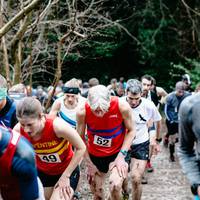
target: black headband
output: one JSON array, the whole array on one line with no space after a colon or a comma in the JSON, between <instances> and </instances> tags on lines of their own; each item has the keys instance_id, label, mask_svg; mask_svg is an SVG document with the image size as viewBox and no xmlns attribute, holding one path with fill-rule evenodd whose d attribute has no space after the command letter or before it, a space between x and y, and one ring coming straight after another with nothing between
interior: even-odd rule
<instances>
[{"instance_id":1,"label":"black headband","mask_svg":"<svg viewBox=\"0 0 200 200\"><path fill-rule=\"evenodd\" d=\"M63 92L65 93L76 94L80 93L80 92L79 88L75 87L63 87Z\"/></svg>"}]
</instances>

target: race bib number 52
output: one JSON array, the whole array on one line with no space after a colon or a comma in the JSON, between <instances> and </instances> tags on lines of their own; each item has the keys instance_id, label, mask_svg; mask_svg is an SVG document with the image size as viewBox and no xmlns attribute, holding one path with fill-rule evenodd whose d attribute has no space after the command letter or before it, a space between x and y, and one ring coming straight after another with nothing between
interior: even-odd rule
<instances>
[{"instance_id":1,"label":"race bib number 52","mask_svg":"<svg viewBox=\"0 0 200 200\"><path fill-rule=\"evenodd\" d=\"M105 147L111 147L111 145L112 139L106 139L102 137L95 135L94 138L94 144Z\"/></svg>"},{"instance_id":2,"label":"race bib number 52","mask_svg":"<svg viewBox=\"0 0 200 200\"><path fill-rule=\"evenodd\" d=\"M49 154L41 155L43 154L38 154L38 156L41 160L42 162L51 163L60 163L61 161L61 160L58 154L56 153L51 153L53 154Z\"/></svg>"}]
</instances>

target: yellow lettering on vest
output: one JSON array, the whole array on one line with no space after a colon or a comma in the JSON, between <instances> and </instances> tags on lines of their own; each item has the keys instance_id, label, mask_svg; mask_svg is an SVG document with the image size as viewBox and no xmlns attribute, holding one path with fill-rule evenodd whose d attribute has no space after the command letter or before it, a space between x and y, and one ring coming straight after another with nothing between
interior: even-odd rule
<instances>
[{"instance_id":1,"label":"yellow lettering on vest","mask_svg":"<svg viewBox=\"0 0 200 200\"><path fill-rule=\"evenodd\" d=\"M37 143L33 145L35 149L48 148L50 148L56 146L58 142L54 140L53 141L41 143Z\"/></svg>"}]
</instances>

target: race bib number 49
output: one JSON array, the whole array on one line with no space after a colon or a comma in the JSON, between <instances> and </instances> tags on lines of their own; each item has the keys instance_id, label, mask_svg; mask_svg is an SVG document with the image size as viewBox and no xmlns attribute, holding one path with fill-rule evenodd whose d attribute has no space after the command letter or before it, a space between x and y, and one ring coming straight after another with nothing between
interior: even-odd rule
<instances>
[{"instance_id":1,"label":"race bib number 49","mask_svg":"<svg viewBox=\"0 0 200 200\"><path fill-rule=\"evenodd\" d=\"M51 163L60 163L61 161L61 160L58 154L56 153L51 153L53 154L49 154L41 155L43 154L38 154L38 156L41 160L42 162Z\"/></svg>"},{"instance_id":2,"label":"race bib number 49","mask_svg":"<svg viewBox=\"0 0 200 200\"><path fill-rule=\"evenodd\" d=\"M105 147L111 147L111 145L112 139L106 139L102 137L95 135L94 138L94 144Z\"/></svg>"}]
</instances>

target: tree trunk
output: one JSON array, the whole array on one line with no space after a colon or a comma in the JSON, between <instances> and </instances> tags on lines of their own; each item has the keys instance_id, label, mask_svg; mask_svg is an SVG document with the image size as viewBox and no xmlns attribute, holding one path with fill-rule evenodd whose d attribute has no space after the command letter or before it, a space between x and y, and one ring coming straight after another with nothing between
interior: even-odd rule
<instances>
[{"instance_id":1,"label":"tree trunk","mask_svg":"<svg viewBox=\"0 0 200 200\"><path fill-rule=\"evenodd\" d=\"M1 41L2 45L3 53L3 64L5 68L6 74L6 78L8 83L8 87L9 87L11 83L10 80L10 71L8 58L7 47L5 37L2 37ZM1 0L0 9L0 27L3 27L3 15L2 17L3 10L4 0Z\"/></svg>"},{"instance_id":2,"label":"tree trunk","mask_svg":"<svg viewBox=\"0 0 200 200\"><path fill-rule=\"evenodd\" d=\"M41 0L33 0L32 3L31 3L23 9L14 17L0 29L0 38L4 35L18 22L27 15L38 5L43 1Z\"/></svg>"},{"instance_id":3,"label":"tree trunk","mask_svg":"<svg viewBox=\"0 0 200 200\"><path fill-rule=\"evenodd\" d=\"M50 108L51 101L54 95L56 88L61 77L61 50L62 44L60 40L57 45L57 68L53 83L53 90L48 97L47 104L46 102L45 109L45 113L47 113L49 106Z\"/></svg>"},{"instance_id":4,"label":"tree trunk","mask_svg":"<svg viewBox=\"0 0 200 200\"><path fill-rule=\"evenodd\" d=\"M18 83L22 82L21 77L21 62L20 64L21 58L20 59L21 54L20 56L21 48L21 43L20 41L18 45L18 49L15 53L15 57L14 58L15 62L14 69L14 84L18 84Z\"/></svg>"}]
</instances>

